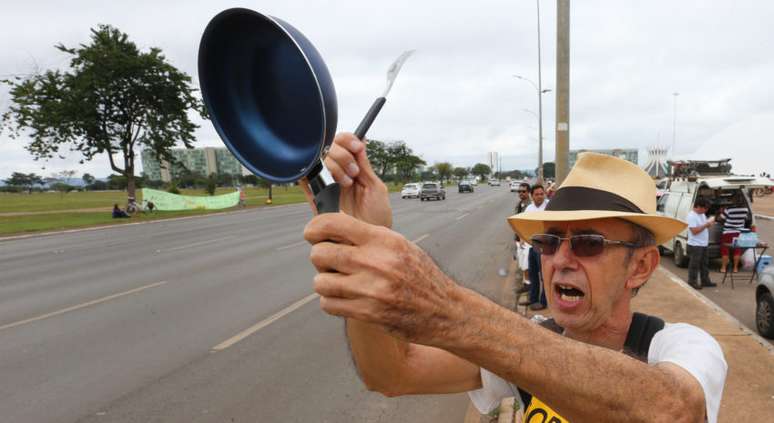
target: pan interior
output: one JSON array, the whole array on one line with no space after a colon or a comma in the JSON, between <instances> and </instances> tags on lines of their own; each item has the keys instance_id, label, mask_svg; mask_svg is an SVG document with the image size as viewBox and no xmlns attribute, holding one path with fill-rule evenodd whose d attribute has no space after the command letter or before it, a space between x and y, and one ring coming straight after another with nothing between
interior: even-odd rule
<instances>
[{"instance_id":1,"label":"pan interior","mask_svg":"<svg viewBox=\"0 0 774 423\"><path fill-rule=\"evenodd\" d=\"M287 34L272 21L255 13L234 13L212 23L202 42L199 63L203 94L215 126L227 146L244 165L257 175L275 182L290 182L304 176L306 170L316 159L325 137L324 112L316 77L301 51Z\"/></svg>"}]
</instances>

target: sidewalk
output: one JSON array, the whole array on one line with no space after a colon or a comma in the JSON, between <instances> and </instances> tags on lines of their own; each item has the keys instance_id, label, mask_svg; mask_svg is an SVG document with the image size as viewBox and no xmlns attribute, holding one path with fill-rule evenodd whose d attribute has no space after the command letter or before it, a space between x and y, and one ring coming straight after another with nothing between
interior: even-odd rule
<instances>
[{"instance_id":1,"label":"sidewalk","mask_svg":"<svg viewBox=\"0 0 774 423\"><path fill-rule=\"evenodd\" d=\"M633 301L633 310L658 316L669 322L684 322L698 326L710 333L721 345L729 368L719 415L719 422L766 421L774 421L774 350L768 342L764 341L754 333L740 325L736 320L668 271L660 267L651 279L640 291ZM477 420L477 414L469 409L465 422L489 421L488 417ZM750 307L754 307L754 302L751 298ZM544 309L541 314L548 315Z\"/></svg>"}]
</instances>

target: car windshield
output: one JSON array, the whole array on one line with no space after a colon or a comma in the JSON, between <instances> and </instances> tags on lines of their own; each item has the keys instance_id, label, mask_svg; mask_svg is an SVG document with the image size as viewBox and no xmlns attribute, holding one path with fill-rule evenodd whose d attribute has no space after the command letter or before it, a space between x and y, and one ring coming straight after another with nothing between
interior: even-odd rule
<instances>
[{"instance_id":1,"label":"car windshield","mask_svg":"<svg viewBox=\"0 0 774 423\"><path fill-rule=\"evenodd\" d=\"M425 189L436 189L437 187L437 185L435 184L424 184L422 188Z\"/></svg>"},{"instance_id":2,"label":"car windshield","mask_svg":"<svg viewBox=\"0 0 774 423\"><path fill-rule=\"evenodd\" d=\"M403 189L415 189L417 188L416 184L408 184L404 185Z\"/></svg>"}]
</instances>

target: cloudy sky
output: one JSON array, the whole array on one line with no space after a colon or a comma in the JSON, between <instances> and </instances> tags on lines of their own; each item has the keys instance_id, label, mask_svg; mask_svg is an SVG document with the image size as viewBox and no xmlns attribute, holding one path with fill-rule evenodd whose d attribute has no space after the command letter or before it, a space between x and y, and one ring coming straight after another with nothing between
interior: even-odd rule
<instances>
[{"instance_id":1,"label":"cloudy sky","mask_svg":"<svg viewBox=\"0 0 774 423\"><path fill-rule=\"evenodd\" d=\"M501 152L505 168L535 168L537 160L537 118L527 110L537 112L537 92L529 83L513 78L515 73L537 81L536 1L442 0L373 2L348 0L182 1L54 1L30 0L6 2L0 17L0 75L5 76L67 66L68 58L52 47L59 41L71 47L88 41L89 29L101 23L117 26L142 48L160 47L171 62L197 80L196 57L200 36L209 19L223 9L235 6L247 7L287 20L307 35L325 58L336 85L339 102L339 129L352 131L373 100L383 90L386 67L404 50L416 49L418 53L407 62L369 136L377 139L404 140L430 164L443 160L466 166L485 161L488 150ZM673 144L673 119L676 115L675 155L684 158L716 158L719 154L736 159L738 170L747 172L774 171L772 163L772 139L770 126L774 121L774 28L774 2L759 0L604 1L582 0L571 4L571 95L570 148L639 148L644 165L646 146ZM78 166L78 157L36 163L24 149L25 139L12 140L0 133L0 179L15 171L34 172L45 175L68 168L105 177L110 172L106 157ZM555 87L556 1L541 0L543 87ZM552 92L544 96L544 156L546 161L554 159L555 102ZM222 145L209 122L202 122L197 134L199 146ZM6 110L10 101L6 88L0 88L0 110Z\"/></svg>"}]
</instances>

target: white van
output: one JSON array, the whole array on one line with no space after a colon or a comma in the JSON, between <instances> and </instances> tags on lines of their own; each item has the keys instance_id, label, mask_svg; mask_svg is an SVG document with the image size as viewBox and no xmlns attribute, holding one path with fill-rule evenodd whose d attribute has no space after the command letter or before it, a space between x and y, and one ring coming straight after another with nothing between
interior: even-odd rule
<instances>
[{"instance_id":1,"label":"white van","mask_svg":"<svg viewBox=\"0 0 774 423\"><path fill-rule=\"evenodd\" d=\"M755 220L747 193L751 190L773 185L769 178L758 178L750 176L729 176L697 177L687 177L671 181L668 191L663 192L657 203L657 210L660 214L686 221L687 215L692 209L697 196L702 196L708 199L711 204L706 215L711 216L719 214L722 208L735 207L744 207L748 209L750 218L744 225L748 228L754 228ZM660 251L672 252L676 264L681 267L687 266L688 258L686 254L688 228L674 238L659 246ZM710 228L709 239L709 259L720 257L720 240L722 233L722 222L718 222Z\"/></svg>"}]
</instances>

